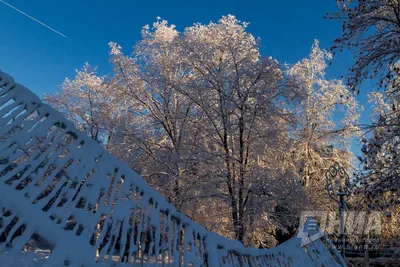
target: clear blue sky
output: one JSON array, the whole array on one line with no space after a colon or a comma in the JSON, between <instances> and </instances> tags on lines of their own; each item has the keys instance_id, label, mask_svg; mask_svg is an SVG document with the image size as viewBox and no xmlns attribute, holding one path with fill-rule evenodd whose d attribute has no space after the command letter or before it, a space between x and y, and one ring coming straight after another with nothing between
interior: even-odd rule
<instances>
[{"instance_id":1,"label":"clear blue sky","mask_svg":"<svg viewBox=\"0 0 400 267\"><path fill-rule=\"evenodd\" d=\"M307 56L314 39L319 39L321 47L329 49L335 37L340 36L341 26L337 21L322 19L326 11L335 11L335 0L311 0L307 1L291 0L280 1L276 0L220 1L216 0L186 1L80 0L57 1L53 0L4 0L8 3L66 35L67 39L55 33L21 14L0 2L0 69L14 76L16 81L26 86L39 95L57 90L65 77L73 77L76 69L81 68L85 62L99 66L100 74L110 71L108 60L108 42L113 41L122 45L126 54L130 53L132 47L140 37L141 26L155 22L157 15L167 20L180 30L197 22L206 23L217 20L223 15L232 14L242 21L250 22L249 30L254 36L262 38L262 55L271 56L281 62L293 63ZM336 57L328 72L329 77L337 78L346 73L352 61L350 53L344 53ZM365 93L372 87L367 85L358 99L361 104L366 105ZM368 122L368 108L362 117L362 122Z\"/></svg>"}]
</instances>

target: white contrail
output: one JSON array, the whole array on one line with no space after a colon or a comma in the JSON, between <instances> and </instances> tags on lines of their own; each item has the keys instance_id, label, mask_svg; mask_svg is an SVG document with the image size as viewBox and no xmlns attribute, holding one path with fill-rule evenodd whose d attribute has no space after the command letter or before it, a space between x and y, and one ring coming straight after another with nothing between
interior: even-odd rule
<instances>
[{"instance_id":1,"label":"white contrail","mask_svg":"<svg viewBox=\"0 0 400 267\"><path fill-rule=\"evenodd\" d=\"M68 39L69 38L65 35L52 28L51 27L36 19L22 11L13 6L2 0L0 0L0 2L1 2L13 9L24 15L38 23L54 32L62 36L63 37Z\"/></svg>"}]
</instances>

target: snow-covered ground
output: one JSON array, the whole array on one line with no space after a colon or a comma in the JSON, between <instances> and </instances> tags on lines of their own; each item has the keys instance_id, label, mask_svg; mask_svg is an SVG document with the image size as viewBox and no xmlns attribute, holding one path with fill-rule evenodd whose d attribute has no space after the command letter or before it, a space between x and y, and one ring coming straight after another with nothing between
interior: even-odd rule
<instances>
[{"instance_id":1,"label":"snow-covered ground","mask_svg":"<svg viewBox=\"0 0 400 267\"><path fill-rule=\"evenodd\" d=\"M11 267L40 267L44 264L47 259L51 254L51 250L41 250L39 249L35 251L22 251L16 259L14 263ZM112 258L111 265L107 265L108 261L107 257L103 260L99 261L96 266L111 266L115 267L119 266L123 267L124 266L132 266L132 264L120 263L120 256L113 256ZM7 249L5 249L6 251L0 254L0 267L2 262L4 262L9 253ZM134 266L147 266L147 261L137 261ZM150 266L168 266L167 264L163 265L161 262L157 264L154 260L150 262ZM173 266L172 262L169 266Z\"/></svg>"},{"instance_id":2,"label":"snow-covered ground","mask_svg":"<svg viewBox=\"0 0 400 267\"><path fill-rule=\"evenodd\" d=\"M22 251L16 259L13 266L11 267L37 267L42 266L43 262L44 263L51 253L49 250L38 250L34 252L30 251ZM6 257L7 257L9 252L7 251L6 251L0 254L0 263L5 261Z\"/></svg>"}]
</instances>

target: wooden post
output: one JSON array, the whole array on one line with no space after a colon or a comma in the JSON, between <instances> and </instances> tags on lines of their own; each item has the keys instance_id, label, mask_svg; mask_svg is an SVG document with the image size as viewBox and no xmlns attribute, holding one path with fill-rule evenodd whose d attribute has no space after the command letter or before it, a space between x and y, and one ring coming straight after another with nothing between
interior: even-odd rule
<instances>
[{"instance_id":1,"label":"wooden post","mask_svg":"<svg viewBox=\"0 0 400 267\"><path fill-rule=\"evenodd\" d=\"M364 265L365 267L369 267L369 243L370 245L369 237L369 233L367 236L366 243L365 241L366 245L364 257Z\"/></svg>"},{"instance_id":2,"label":"wooden post","mask_svg":"<svg viewBox=\"0 0 400 267\"><path fill-rule=\"evenodd\" d=\"M365 267L369 267L369 245L367 245L367 248L365 250L364 261L364 265Z\"/></svg>"}]
</instances>

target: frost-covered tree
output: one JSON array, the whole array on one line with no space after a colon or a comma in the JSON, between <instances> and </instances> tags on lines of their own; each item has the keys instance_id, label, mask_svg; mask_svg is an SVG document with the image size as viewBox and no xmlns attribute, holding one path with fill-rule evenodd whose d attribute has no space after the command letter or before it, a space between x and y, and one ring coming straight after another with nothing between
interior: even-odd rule
<instances>
[{"instance_id":1,"label":"frost-covered tree","mask_svg":"<svg viewBox=\"0 0 400 267\"><path fill-rule=\"evenodd\" d=\"M369 139L364 139L362 148L363 156L361 159L364 167L364 172L360 175L361 179L361 191L370 202L376 202L381 205L400 204L400 151L399 153L400 145L400 97L397 85L395 88L390 87L384 92L374 92L369 95L370 99L374 106L372 120L372 135Z\"/></svg>"},{"instance_id":2,"label":"frost-covered tree","mask_svg":"<svg viewBox=\"0 0 400 267\"><path fill-rule=\"evenodd\" d=\"M97 76L96 68L92 68L87 62L81 70L76 70L76 77L72 80L66 78L64 82L61 86L61 90L53 94L45 95L43 98L44 101L60 111L67 118L75 124L78 129L84 132L94 140L107 146L111 141L112 136L120 118L124 115L124 106L112 91L105 81L105 77L101 77Z\"/></svg>"},{"instance_id":3,"label":"frost-covered tree","mask_svg":"<svg viewBox=\"0 0 400 267\"><path fill-rule=\"evenodd\" d=\"M127 100L129 107L129 114L119 129L119 142L113 149L116 155L128 162L155 186L174 204L180 209L192 193L189 189L198 181L196 169L203 159L198 155L196 131L193 125L197 120L193 103L180 93L181 88L186 84L188 74L185 68L179 42L179 37L174 25L168 25L167 21L158 19L151 28L147 24L142 31L142 40L137 43L131 56L123 55L121 47L114 43L110 43L111 50L110 55L114 70L114 75L112 81L114 88ZM126 153L127 148L131 153Z\"/></svg>"},{"instance_id":4,"label":"frost-covered tree","mask_svg":"<svg viewBox=\"0 0 400 267\"><path fill-rule=\"evenodd\" d=\"M262 57L259 52L259 42L246 30L247 24L239 21L233 16L225 16L217 23L205 25L196 24L186 29L182 39L183 50L191 78L187 87L182 91L196 106L201 114L201 120L196 126L202 134L203 148L208 156L212 157L213 163L207 168L212 175L214 183L219 185L216 192L225 195L235 236L239 240L243 242L249 229L253 229L253 225L265 220L267 209L265 204L272 200L278 202L284 198L288 200L295 195L296 188L294 175L280 162L287 146L288 139L283 112L278 104L279 97L284 96L280 85L283 74L277 61Z\"/></svg>"},{"instance_id":5,"label":"frost-covered tree","mask_svg":"<svg viewBox=\"0 0 400 267\"><path fill-rule=\"evenodd\" d=\"M341 37L336 39L333 47L334 51L341 51L347 48L353 52L355 58L355 62L351 69L351 75L349 75L349 85L353 87L357 86L364 80L370 78L379 78L381 85L386 85L393 77L392 66L400 60L400 52L399 48L400 42L400 5L398 0L356 0L335 0L342 10L329 17L339 19L342 23L343 32Z\"/></svg>"},{"instance_id":6,"label":"frost-covered tree","mask_svg":"<svg viewBox=\"0 0 400 267\"><path fill-rule=\"evenodd\" d=\"M259 56L258 41L246 31L247 24L239 21L234 16L225 16L219 22L206 25L196 24L181 33L177 32L174 26L160 19L151 27L145 26L142 31L142 39L135 47L131 56L125 56L117 44L111 43L111 59L114 69L113 86L129 100L129 114L119 130L118 143L114 153L126 161L136 158L132 166L157 187L172 202L193 218L206 226L226 235L233 231L236 238L246 242L246 232L266 222L273 224L272 220L265 219L278 202L294 203L293 198L299 194L294 173L279 162L289 146L290 139L286 127L285 113L279 108L278 99L284 94L280 85L283 74L277 61ZM125 153L127 148L135 154ZM219 212L221 208L228 211Z\"/></svg>"},{"instance_id":7,"label":"frost-covered tree","mask_svg":"<svg viewBox=\"0 0 400 267\"><path fill-rule=\"evenodd\" d=\"M318 194L317 199L325 193L325 172L334 161L339 162L348 166L351 160L351 153L349 149L351 138L358 135L359 131L357 125L359 114L359 107L351 91L341 80L330 80L325 77L325 72L332 55L319 47L318 41L314 42L309 56L291 67L288 72L288 86L294 87L298 100L291 103L295 106L289 108L292 110L294 124L293 135L294 140L293 147L293 155L299 167L303 185Z\"/></svg>"},{"instance_id":8,"label":"frost-covered tree","mask_svg":"<svg viewBox=\"0 0 400 267\"><path fill-rule=\"evenodd\" d=\"M400 41L400 4L398 0L342 1L337 1L342 9L335 17L343 20L343 36L335 40L334 50L341 50L349 47L354 53L356 61L353 66L349 78L349 85L356 87L364 80L370 78L377 78L382 89L381 93L372 93L371 99L375 106L372 124L369 128L373 136L367 135L364 141L363 154L360 158L365 170L359 176L363 179L360 191L366 194L368 200L382 202L378 199L383 195L386 200L390 191L395 191L391 199L397 202L399 187L397 176L397 148L397 126L400 122L398 115L399 65L400 53L399 47Z\"/></svg>"}]
</instances>

